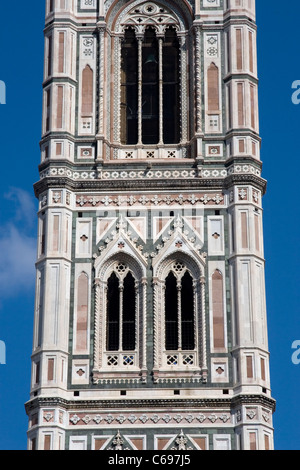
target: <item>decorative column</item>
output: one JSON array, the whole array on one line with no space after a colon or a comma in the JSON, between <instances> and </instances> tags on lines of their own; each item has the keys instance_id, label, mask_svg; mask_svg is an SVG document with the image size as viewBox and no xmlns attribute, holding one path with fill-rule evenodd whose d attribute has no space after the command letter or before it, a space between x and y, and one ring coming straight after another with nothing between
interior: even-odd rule
<instances>
[{"instance_id":1,"label":"decorative column","mask_svg":"<svg viewBox=\"0 0 300 470\"><path fill-rule=\"evenodd\" d=\"M196 105L196 133L201 135L202 131L202 124L201 115L202 111L201 106L201 36L200 27L196 27L195 30L195 83Z\"/></svg>"},{"instance_id":2,"label":"decorative column","mask_svg":"<svg viewBox=\"0 0 300 470\"><path fill-rule=\"evenodd\" d=\"M94 333L95 331L94 338L94 368L95 370L99 370L100 364L100 360L101 362L100 356L103 357L100 354L100 324L103 324L100 320L99 316L102 309L100 309L100 281L99 279L95 279L94 287L95 291L95 316Z\"/></svg>"},{"instance_id":3,"label":"decorative column","mask_svg":"<svg viewBox=\"0 0 300 470\"><path fill-rule=\"evenodd\" d=\"M181 279L177 279L177 298L178 326L178 350L182 350L182 331L181 324L182 326L181 319L182 321L181 308Z\"/></svg>"},{"instance_id":4,"label":"decorative column","mask_svg":"<svg viewBox=\"0 0 300 470\"><path fill-rule=\"evenodd\" d=\"M153 307L153 319L154 317L153 326L154 324L153 331L153 355L154 369L158 369L159 363L158 365L158 361L159 353L158 355L159 342L158 338L160 338L159 331L159 324L157 304L158 304L158 281L157 279L153 279L153 300L154 298Z\"/></svg>"},{"instance_id":5,"label":"decorative column","mask_svg":"<svg viewBox=\"0 0 300 470\"><path fill-rule=\"evenodd\" d=\"M201 361L201 366L203 381L206 382L207 378L207 352L206 335L206 331L205 308L205 289L206 281L204 276L201 276L200 281L200 286L201 308Z\"/></svg>"},{"instance_id":6,"label":"decorative column","mask_svg":"<svg viewBox=\"0 0 300 470\"><path fill-rule=\"evenodd\" d=\"M186 144L188 137L188 120L187 97L187 40L185 35L179 35L180 47L180 92L181 114L181 142Z\"/></svg>"},{"instance_id":7,"label":"decorative column","mask_svg":"<svg viewBox=\"0 0 300 470\"><path fill-rule=\"evenodd\" d=\"M140 327L140 333L142 341L142 381L146 383L147 375L147 282L146 278L143 278L141 282L142 298L142 321Z\"/></svg>"},{"instance_id":8,"label":"decorative column","mask_svg":"<svg viewBox=\"0 0 300 470\"><path fill-rule=\"evenodd\" d=\"M113 117L112 115L113 123L114 133L113 137L115 142L119 144L120 142L120 121L121 115L120 100L121 86L120 79L121 69L120 64L121 60L121 44L124 38L116 35L114 38L114 62L115 66L114 71L114 108L115 112Z\"/></svg>"},{"instance_id":9,"label":"decorative column","mask_svg":"<svg viewBox=\"0 0 300 470\"><path fill-rule=\"evenodd\" d=\"M103 160L103 150L104 128L104 39L105 27L98 23L98 32L99 50L99 54L98 58L99 62L98 64L99 72L98 101L98 109L99 107L98 116L98 121L97 144L97 160Z\"/></svg>"},{"instance_id":10,"label":"decorative column","mask_svg":"<svg viewBox=\"0 0 300 470\"><path fill-rule=\"evenodd\" d=\"M201 72L201 28L198 26L196 26L194 31L195 31L194 45L195 45L194 51L195 57L195 79L194 86L195 100L196 104L194 117L196 121L195 123L196 131L196 157L198 160L203 158L202 151L202 137L201 139L202 131L202 98L201 96L202 92L201 85L202 81Z\"/></svg>"},{"instance_id":11,"label":"decorative column","mask_svg":"<svg viewBox=\"0 0 300 470\"><path fill-rule=\"evenodd\" d=\"M163 145L163 39L162 37L158 37L159 55L159 145Z\"/></svg>"},{"instance_id":12,"label":"decorative column","mask_svg":"<svg viewBox=\"0 0 300 470\"><path fill-rule=\"evenodd\" d=\"M138 38L137 36L138 46L138 145L142 145L142 44L143 38L139 36Z\"/></svg>"},{"instance_id":13,"label":"decorative column","mask_svg":"<svg viewBox=\"0 0 300 470\"><path fill-rule=\"evenodd\" d=\"M123 351L123 290L124 292L123 280L120 280L119 287L119 297L120 295L119 306L120 310L119 311L119 346L118 350L121 351Z\"/></svg>"}]
</instances>

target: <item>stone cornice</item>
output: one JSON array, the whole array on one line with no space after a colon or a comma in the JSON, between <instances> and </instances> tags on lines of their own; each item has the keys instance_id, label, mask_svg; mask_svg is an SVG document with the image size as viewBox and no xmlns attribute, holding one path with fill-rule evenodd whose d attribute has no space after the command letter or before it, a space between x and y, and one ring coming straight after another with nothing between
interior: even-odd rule
<instances>
[{"instance_id":1,"label":"stone cornice","mask_svg":"<svg viewBox=\"0 0 300 470\"><path fill-rule=\"evenodd\" d=\"M152 409L165 408L180 408L184 407L205 408L230 408L231 404L231 399L195 399L187 398L186 400L182 399L133 399L111 400L68 400L57 397L37 397L25 404L27 411L38 407L61 406L67 410L102 409L121 409L125 407L129 409L132 408L148 408Z\"/></svg>"},{"instance_id":2,"label":"stone cornice","mask_svg":"<svg viewBox=\"0 0 300 470\"><path fill-rule=\"evenodd\" d=\"M272 398L268 397L264 395L245 395L241 394L236 396L232 398L232 400L231 404L232 408L235 408L239 406L247 404L252 404L250 405L256 404L264 406L271 409L272 412L275 412L276 405L276 401Z\"/></svg>"},{"instance_id":3,"label":"stone cornice","mask_svg":"<svg viewBox=\"0 0 300 470\"><path fill-rule=\"evenodd\" d=\"M262 178L258 176L251 174L232 174L225 178L224 183L224 189L228 189L233 186L237 184L250 184L254 186L258 189L261 190L263 195L266 193L267 181Z\"/></svg>"},{"instance_id":4,"label":"stone cornice","mask_svg":"<svg viewBox=\"0 0 300 470\"><path fill-rule=\"evenodd\" d=\"M34 184L34 187L36 198L43 192L50 188L65 188L71 191L75 191L90 192L91 190L96 191L110 191L157 190L165 192L167 190L199 190L203 189L210 190L222 190L224 182L224 179L205 179L199 178L177 179L161 179L149 180L143 179L135 180L131 179L121 180L100 180L100 179L80 181L79 180L75 181L69 178L59 177L48 177Z\"/></svg>"},{"instance_id":5,"label":"stone cornice","mask_svg":"<svg viewBox=\"0 0 300 470\"><path fill-rule=\"evenodd\" d=\"M252 27L255 30L257 30L257 25L255 19L250 18L247 13L233 13L228 11L224 13L224 28L233 25L241 25L241 24Z\"/></svg>"},{"instance_id":6,"label":"stone cornice","mask_svg":"<svg viewBox=\"0 0 300 470\"><path fill-rule=\"evenodd\" d=\"M153 180L141 179L111 180L107 179L103 180L99 179L91 180L75 180L65 177L47 177L34 184L34 189L36 197L45 191L51 188L65 188L71 191L80 191L84 192L97 191L124 191L157 190L165 192L167 190L219 190L227 190L237 184L250 184L261 190L263 194L266 192L266 181L261 177L251 174L232 174L224 178L198 178L176 179L172 178L168 179L157 179Z\"/></svg>"},{"instance_id":7,"label":"stone cornice","mask_svg":"<svg viewBox=\"0 0 300 470\"><path fill-rule=\"evenodd\" d=\"M239 395L231 398L209 399L200 398L174 399L135 399L103 400L87 399L69 400L58 397L37 397L29 401L25 404L26 412L38 408L53 406L60 406L67 410L106 409L121 409L125 407L129 409L136 408L138 409L143 408L151 409L166 408L182 408L184 407L200 409L209 408L228 408L233 409L243 405L258 405L265 406L273 412L275 411L276 401L273 399L264 395Z\"/></svg>"}]
</instances>

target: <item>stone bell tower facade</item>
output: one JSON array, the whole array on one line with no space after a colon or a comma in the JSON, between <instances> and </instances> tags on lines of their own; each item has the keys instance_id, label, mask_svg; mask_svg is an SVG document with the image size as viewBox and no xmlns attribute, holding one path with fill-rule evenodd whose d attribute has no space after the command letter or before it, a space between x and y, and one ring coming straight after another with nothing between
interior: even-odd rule
<instances>
[{"instance_id":1,"label":"stone bell tower facade","mask_svg":"<svg viewBox=\"0 0 300 470\"><path fill-rule=\"evenodd\" d=\"M35 185L35 194L39 201L37 270L30 400L25 404L29 420L28 449L137 450L166 450L273 449L272 415L275 407L270 388L264 273L262 198L267 184L261 175L260 144L258 119L255 0L46 0L45 53L40 179Z\"/></svg>"}]
</instances>

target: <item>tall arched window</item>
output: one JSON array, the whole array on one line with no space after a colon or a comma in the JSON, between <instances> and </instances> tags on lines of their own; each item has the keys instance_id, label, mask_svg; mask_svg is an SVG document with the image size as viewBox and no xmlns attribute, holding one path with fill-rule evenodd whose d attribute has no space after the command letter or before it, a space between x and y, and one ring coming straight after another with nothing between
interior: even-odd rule
<instances>
[{"instance_id":1,"label":"tall arched window","mask_svg":"<svg viewBox=\"0 0 300 470\"><path fill-rule=\"evenodd\" d=\"M157 34L156 29L152 26L145 28L143 37L137 38L133 27L127 27L121 49L121 143L127 145L134 145L138 143L147 145L162 144L175 144L180 142L180 96L179 78L180 74L179 67L179 44L176 31L172 26L166 28L163 34Z\"/></svg>"},{"instance_id":2,"label":"tall arched window","mask_svg":"<svg viewBox=\"0 0 300 470\"><path fill-rule=\"evenodd\" d=\"M181 321L182 323L181 340L182 350L193 350L195 347L194 320L194 297L193 280L190 274L186 271L181 281Z\"/></svg>"},{"instance_id":3,"label":"tall arched window","mask_svg":"<svg viewBox=\"0 0 300 470\"><path fill-rule=\"evenodd\" d=\"M179 116L180 104L179 91L180 93L179 80L179 44L176 32L173 28L167 28L163 44L163 140L165 144L179 143L180 139L180 121Z\"/></svg>"},{"instance_id":4,"label":"tall arched window","mask_svg":"<svg viewBox=\"0 0 300 470\"><path fill-rule=\"evenodd\" d=\"M94 343L94 361L93 378L96 382L110 380L116 381L121 380L120 372L126 370L130 376L130 380L144 380L147 374L146 359L146 318L147 304L146 300L147 288L145 269L134 257L122 252L106 259L101 257L97 258L95 264L95 294Z\"/></svg>"},{"instance_id":5,"label":"tall arched window","mask_svg":"<svg viewBox=\"0 0 300 470\"><path fill-rule=\"evenodd\" d=\"M159 141L159 90L160 85L159 82L160 79L159 74L159 50L158 41L154 29L148 28L145 33L142 49L142 64L138 64L142 67L142 104L141 108L142 124L142 143L147 144L157 144Z\"/></svg>"},{"instance_id":6,"label":"tall arched window","mask_svg":"<svg viewBox=\"0 0 300 470\"><path fill-rule=\"evenodd\" d=\"M138 46L133 28L126 29L124 40L122 45L121 62L121 142L125 144L133 145L137 144L138 138Z\"/></svg>"},{"instance_id":7,"label":"tall arched window","mask_svg":"<svg viewBox=\"0 0 300 470\"><path fill-rule=\"evenodd\" d=\"M165 286L165 337L166 345L165 343L166 350L178 350L178 304L177 281L175 276L171 271L166 279Z\"/></svg>"},{"instance_id":8,"label":"tall arched window","mask_svg":"<svg viewBox=\"0 0 300 470\"><path fill-rule=\"evenodd\" d=\"M120 318L120 304L119 285L119 281L115 273L113 272L108 280L107 287L107 351L115 351L119 349Z\"/></svg>"},{"instance_id":9,"label":"tall arched window","mask_svg":"<svg viewBox=\"0 0 300 470\"><path fill-rule=\"evenodd\" d=\"M107 351L131 351L135 350L136 332L136 305L135 284L135 280L130 271L126 275L124 279L119 277L115 272L111 274L107 282L107 336L107 346L106 344Z\"/></svg>"},{"instance_id":10,"label":"tall arched window","mask_svg":"<svg viewBox=\"0 0 300 470\"><path fill-rule=\"evenodd\" d=\"M168 275L165 281L165 349L168 351L175 351L180 350L185 351L190 350L194 350L195 346L195 324L194 301L194 296L193 279L189 272L184 267L181 263L174 263L175 274L171 271Z\"/></svg>"},{"instance_id":11,"label":"tall arched window","mask_svg":"<svg viewBox=\"0 0 300 470\"><path fill-rule=\"evenodd\" d=\"M153 267L154 290L153 294L154 310L154 360L153 375L155 383L170 378L176 380L183 377L194 380L200 380L205 379L207 372L206 329L205 300L205 280L204 273L205 261L201 258L194 258L180 249L164 258ZM176 244L180 242L174 237Z\"/></svg>"},{"instance_id":12,"label":"tall arched window","mask_svg":"<svg viewBox=\"0 0 300 470\"><path fill-rule=\"evenodd\" d=\"M131 351L135 349L135 340L136 334L135 330L136 318L136 303L135 284L135 280L130 271L126 276L124 280L123 302L122 319L123 323L122 328L122 347L123 351Z\"/></svg>"}]
</instances>

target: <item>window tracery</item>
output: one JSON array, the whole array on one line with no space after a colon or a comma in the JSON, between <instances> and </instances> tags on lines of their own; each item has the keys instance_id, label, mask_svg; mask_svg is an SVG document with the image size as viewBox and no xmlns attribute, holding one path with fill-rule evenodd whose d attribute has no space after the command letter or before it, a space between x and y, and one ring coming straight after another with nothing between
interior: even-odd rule
<instances>
[{"instance_id":1,"label":"window tracery","mask_svg":"<svg viewBox=\"0 0 300 470\"><path fill-rule=\"evenodd\" d=\"M145 346L145 340L146 288L146 283L143 274L136 261L126 254L112 256L107 261L103 260L101 266L96 267L95 294L95 334L94 357L94 369L93 374L95 383L102 380L119 380L121 371L126 371L130 380L141 380L141 372L144 368L145 356L144 350Z\"/></svg>"},{"instance_id":2,"label":"window tracery","mask_svg":"<svg viewBox=\"0 0 300 470\"><path fill-rule=\"evenodd\" d=\"M187 37L188 26L177 6L171 11L167 2L163 0L159 3L136 1L124 7L116 18L113 26L114 34L112 40L114 52L113 59L115 74L114 86L113 115L113 128L115 144L130 146L134 149L132 158L146 158L146 152L136 150L148 146L172 146L175 157L181 158L187 155L188 122L187 117L188 97L187 72L187 56L188 52ZM114 147L113 158L122 158L123 153L120 147ZM155 152L156 158L164 158L164 152Z\"/></svg>"},{"instance_id":3,"label":"window tracery","mask_svg":"<svg viewBox=\"0 0 300 470\"><path fill-rule=\"evenodd\" d=\"M181 350L183 351L188 350L193 351L195 348L195 333L194 290L193 279L182 263L177 262L173 264L173 268L169 273L165 281L165 347L166 351L172 350L174 351Z\"/></svg>"},{"instance_id":4,"label":"window tracery","mask_svg":"<svg viewBox=\"0 0 300 470\"><path fill-rule=\"evenodd\" d=\"M135 351L136 331L136 283L133 276L124 263L119 263L108 279L107 284L107 326L106 347L107 351Z\"/></svg>"},{"instance_id":5,"label":"window tracery","mask_svg":"<svg viewBox=\"0 0 300 470\"><path fill-rule=\"evenodd\" d=\"M154 371L154 381L160 381L169 378L176 379L176 374L187 379L200 380L205 378L206 370L205 309L204 305L205 285L202 265L187 255L179 252L175 252L161 262L161 266L158 267L154 282L154 334L155 338Z\"/></svg>"}]
</instances>

